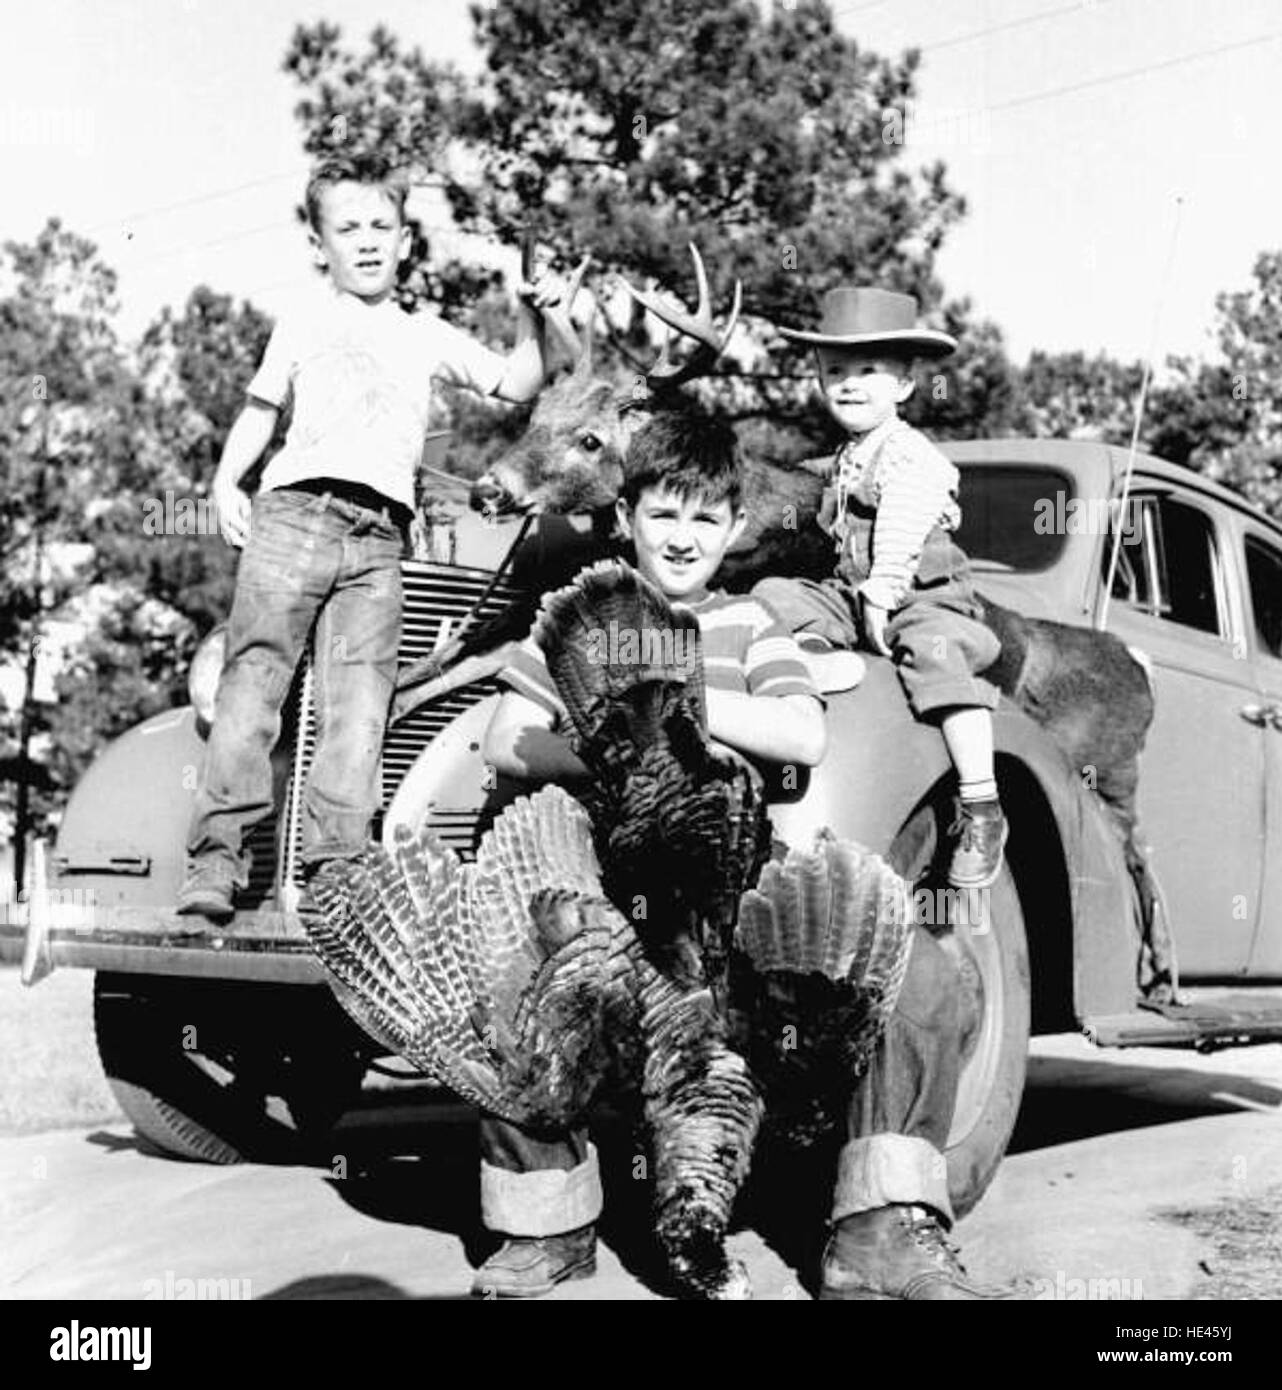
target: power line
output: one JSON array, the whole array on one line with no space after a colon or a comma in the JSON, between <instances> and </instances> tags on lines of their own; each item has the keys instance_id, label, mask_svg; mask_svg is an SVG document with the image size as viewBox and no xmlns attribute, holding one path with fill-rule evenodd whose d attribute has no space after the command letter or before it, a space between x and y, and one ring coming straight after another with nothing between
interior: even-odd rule
<instances>
[{"instance_id":1,"label":"power line","mask_svg":"<svg viewBox=\"0 0 1282 1390\"><path fill-rule=\"evenodd\" d=\"M879 8L884 8L889 0L871 0L871 2L847 7L833 12L832 19L836 19L843 16L857 14L862 12Z\"/></svg>"},{"instance_id":2,"label":"power line","mask_svg":"<svg viewBox=\"0 0 1282 1390\"><path fill-rule=\"evenodd\" d=\"M939 51L974 41L995 34L1029 26L1054 19L1069 13L1081 13L1084 7L1080 0L1075 3L1067 4L1056 9L1043 11L971 31L939 41L919 46L922 53Z\"/></svg>"},{"instance_id":3,"label":"power line","mask_svg":"<svg viewBox=\"0 0 1282 1390\"><path fill-rule=\"evenodd\" d=\"M1161 61L1059 87L1037 91L985 106L986 112L1008 110L1172 68L1196 61L1246 49L1282 38L1280 30ZM297 171L291 171L241 183L205 194L144 210L87 228L88 233L149 219L171 212L216 201L248 190L298 178ZM921 52L937 51L980 39L992 34L1049 20L1083 8L1079 2L977 30L921 47ZM189 246L169 249L149 259L162 260L181 254L247 239L273 229L281 224L273 223ZM424 224L424 231L479 237L486 235L451 226ZM834 12L834 18L882 7L883 0ZM445 187L444 180L428 180L417 182L414 187Z\"/></svg>"},{"instance_id":4,"label":"power line","mask_svg":"<svg viewBox=\"0 0 1282 1390\"><path fill-rule=\"evenodd\" d=\"M987 36L1040 23L1071 13L1081 13L1085 7L1082 0L1075 0L1075 3L1065 4L1056 9L1043 11L963 33L956 36L925 44L907 44L923 53L938 51L971 42ZM875 3L843 8L833 12L833 19L884 7L887 0L875 0ZM1101 6L1106 0L1097 0ZM897 43L901 40L890 40Z\"/></svg>"},{"instance_id":5,"label":"power line","mask_svg":"<svg viewBox=\"0 0 1282 1390\"><path fill-rule=\"evenodd\" d=\"M249 181L205 194L148 209L140 210L122 217L103 222L87 228L86 232L90 234L117 226L136 223L171 212L219 200L250 189L262 187L299 177L296 170L286 174L277 174L265 178Z\"/></svg>"},{"instance_id":6,"label":"power line","mask_svg":"<svg viewBox=\"0 0 1282 1390\"><path fill-rule=\"evenodd\" d=\"M1005 101L991 104L982 109L990 112L1010 109L1044 100L1082 91L1150 73L1169 69L1202 59L1215 57L1282 39L1282 29L1251 38L1162 61L1060 87L1027 94Z\"/></svg>"},{"instance_id":7,"label":"power line","mask_svg":"<svg viewBox=\"0 0 1282 1390\"><path fill-rule=\"evenodd\" d=\"M155 253L147 253L146 259L149 264L168 260L202 250L250 239L254 237L281 230L283 224L279 220L274 222L201 242L168 247ZM122 268L128 269L129 265L127 261Z\"/></svg>"},{"instance_id":8,"label":"power line","mask_svg":"<svg viewBox=\"0 0 1282 1390\"><path fill-rule=\"evenodd\" d=\"M117 226L130 225L172 212L230 197L244 191L268 186L286 181L297 181L300 176L297 169L263 178L244 182L197 196L142 210L88 227L85 234L91 234ZM444 180L425 179L413 182L413 188L442 188L446 186Z\"/></svg>"},{"instance_id":9,"label":"power line","mask_svg":"<svg viewBox=\"0 0 1282 1390\"><path fill-rule=\"evenodd\" d=\"M197 243L169 247L146 257L146 264L125 262L116 268L131 274L145 274L152 265L201 250L247 240L260 235L285 229L286 224L278 220L274 222L224 236ZM490 241L494 240L493 234L462 228L452 224L428 223L418 222L418 226L426 233Z\"/></svg>"}]
</instances>

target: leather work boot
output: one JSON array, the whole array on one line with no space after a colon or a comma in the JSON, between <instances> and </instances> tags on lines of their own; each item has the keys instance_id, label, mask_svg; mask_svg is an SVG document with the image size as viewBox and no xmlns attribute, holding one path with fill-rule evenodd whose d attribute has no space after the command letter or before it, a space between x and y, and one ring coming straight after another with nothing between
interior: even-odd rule
<instances>
[{"instance_id":1,"label":"leather work boot","mask_svg":"<svg viewBox=\"0 0 1282 1390\"><path fill-rule=\"evenodd\" d=\"M233 885L230 879L218 869L207 864L194 864L189 871L178 893L176 913L186 916L201 916L217 921L229 918L234 914L233 899Z\"/></svg>"},{"instance_id":2,"label":"leather work boot","mask_svg":"<svg viewBox=\"0 0 1282 1390\"><path fill-rule=\"evenodd\" d=\"M948 874L950 884L957 889L982 889L991 887L1000 873L1003 850L1009 834L1009 827L999 801L995 799L980 801L957 801L957 816L949 831L955 842Z\"/></svg>"},{"instance_id":3,"label":"leather work boot","mask_svg":"<svg viewBox=\"0 0 1282 1390\"><path fill-rule=\"evenodd\" d=\"M589 1277L596 1272L595 1225L590 1224L576 1230L558 1235L542 1237L508 1237L502 1246L476 1270L471 1289L473 1296L485 1298L531 1298L548 1294L559 1282Z\"/></svg>"},{"instance_id":4,"label":"leather work boot","mask_svg":"<svg viewBox=\"0 0 1282 1390\"><path fill-rule=\"evenodd\" d=\"M837 1222L823 1255L820 1301L905 1300L977 1300L1010 1298L1012 1290L983 1287L972 1282L934 1212L924 1206L896 1204L848 1216Z\"/></svg>"}]
</instances>

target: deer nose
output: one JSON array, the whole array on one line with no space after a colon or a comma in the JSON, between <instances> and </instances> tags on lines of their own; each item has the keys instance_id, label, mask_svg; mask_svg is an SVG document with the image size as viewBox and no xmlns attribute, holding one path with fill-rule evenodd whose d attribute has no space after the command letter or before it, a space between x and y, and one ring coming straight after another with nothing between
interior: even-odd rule
<instances>
[{"instance_id":1,"label":"deer nose","mask_svg":"<svg viewBox=\"0 0 1282 1390\"><path fill-rule=\"evenodd\" d=\"M470 504L473 510L496 513L512 510L514 503L512 496L506 489L489 475L485 474L476 479L473 484L469 496Z\"/></svg>"}]
</instances>

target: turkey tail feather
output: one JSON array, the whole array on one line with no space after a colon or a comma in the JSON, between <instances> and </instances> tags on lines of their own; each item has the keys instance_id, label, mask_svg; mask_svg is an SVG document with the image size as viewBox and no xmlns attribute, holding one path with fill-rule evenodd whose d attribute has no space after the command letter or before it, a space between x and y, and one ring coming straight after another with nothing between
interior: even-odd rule
<instances>
[{"instance_id":1,"label":"turkey tail feather","mask_svg":"<svg viewBox=\"0 0 1282 1390\"><path fill-rule=\"evenodd\" d=\"M837 1124L853 1084L865 1071L899 997L911 947L911 901L908 884L878 856L825 830L818 834L810 851L790 850L785 859L766 864L757 883L741 900L731 975L731 1014L736 1038L766 1094L770 1122L800 1144L815 1141Z\"/></svg>"},{"instance_id":2,"label":"turkey tail feather","mask_svg":"<svg viewBox=\"0 0 1282 1390\"><path fill-rule=\"evenodd\" d=\"M533 632L567 709L581 755L596 771L616 773L634 766L638 756L655 742L674 713L680 711L702 731L706 726L698 623L692 612L672 606L662 594L627 565L606 560L582 572L573 584L546 596Z\"/></svg>"},{"instance_id":3,"label":"turkey tail feather","mask_svg":"<svg viewBox=\"0 0 1282 1390\"><path fill-rule=\"evenodd\" d=\"M566 793L553 785L508 807L482 839L475 865L465 865L429 832L400 830L391 854L376 845L357 859L328 862L312 882L321 917L306 920L316 951L335 978L338 998L369 1032L416 1065L483 1108L518 1122L567 1123L580 1119L604 1072L603 999L611 979L605 963L627 925L603 897L586 812Z\"/></svg>"}]
</instances>

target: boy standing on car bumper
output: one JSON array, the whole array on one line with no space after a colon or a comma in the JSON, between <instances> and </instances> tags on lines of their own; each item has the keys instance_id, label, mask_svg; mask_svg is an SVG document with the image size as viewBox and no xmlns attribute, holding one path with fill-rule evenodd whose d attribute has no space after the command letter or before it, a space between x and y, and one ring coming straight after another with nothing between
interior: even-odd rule
<instances>
[{"instance_id":1,"label":"boy standing on car bumper","mask_svg":"<svg viewBox=\"0 0 1282 1390\"><path fill-rule=\"evenodd\" d=\"M226 654L188 846L189 869L179 896L178 912L220 918L232 914L234 891L248 884L247 834L274 806L270 755L279 735L282 706L309 639L313 648L317 720L315 756L302 801L302 860L307 873L327 859L362 853L378 801L378 759L395 676L401 617L401 558L434 383L445 380L514 401L529 399L542 383L544 366L536 335L527 337L504 359L430 312L406 314L393 298L398 268L411 249L404 188L378 160L332 159L315 171L305 196L313 246L330 284L305 310L278 322L227 442L213 486L223 535L230 544L244 547L228 629ZM269 461L252 502L240 481L266 449L285 404L294 409L286 445Z\"/></svg>"}]
</instances>

